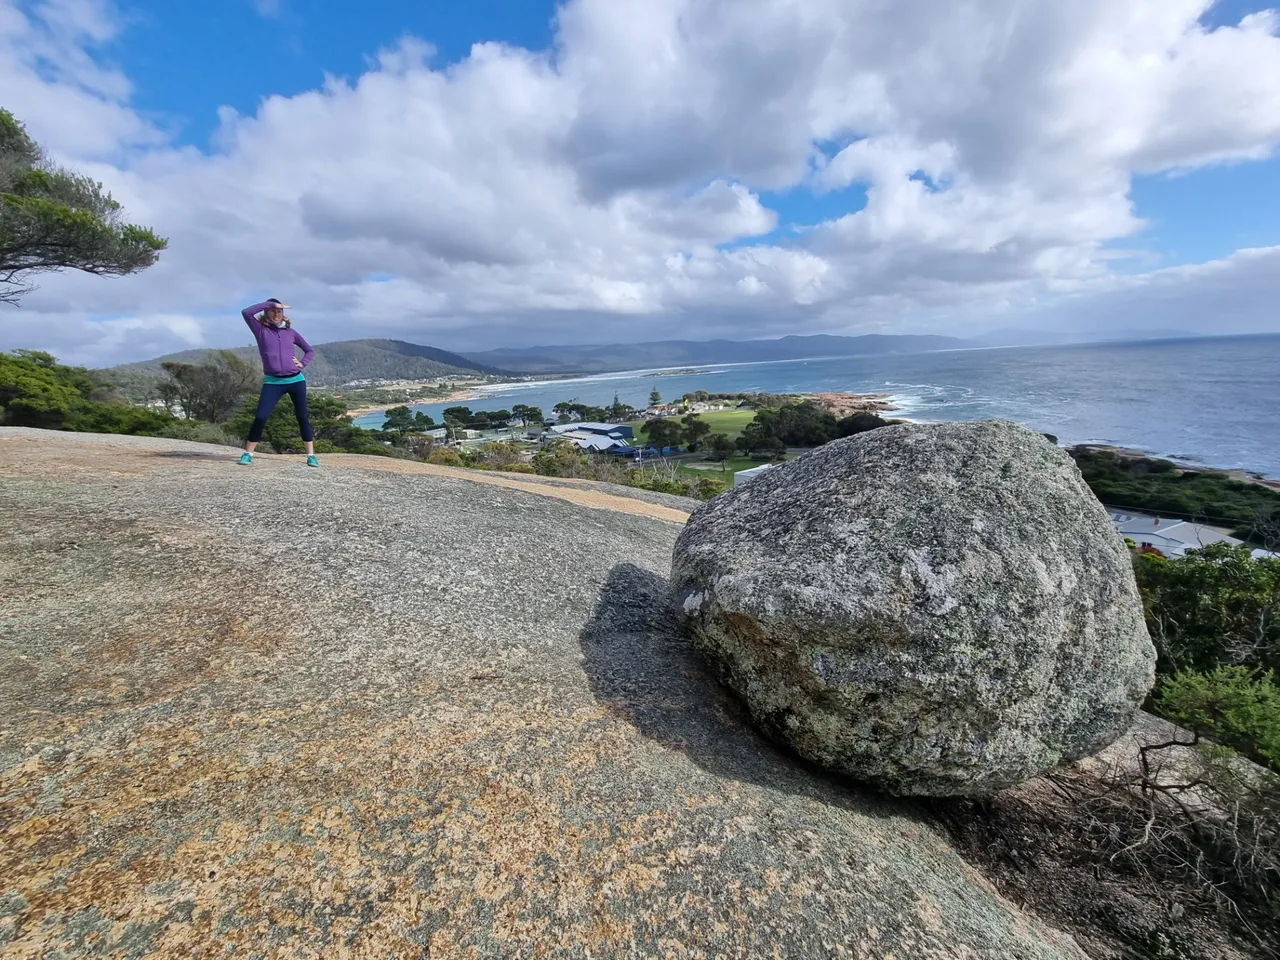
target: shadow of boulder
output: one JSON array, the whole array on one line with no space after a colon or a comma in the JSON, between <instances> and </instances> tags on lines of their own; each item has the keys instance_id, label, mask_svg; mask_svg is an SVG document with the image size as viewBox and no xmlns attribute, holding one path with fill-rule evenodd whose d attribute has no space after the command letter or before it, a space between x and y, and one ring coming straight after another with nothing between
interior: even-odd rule
<instances>
[{"instance_id":1,"label":"shadow of boulder","mask_svg":"<svg viewBox=\"0 0 1280 960\"><path fill-rule=\"evenodd\" d=\"M670 609L668 580L632 564L619 564L610 571L592 616L580 634L583 666L596 700L612 714L629 722L644 736L669 749L681 751L702 768L715 776L747 782L870 813L905 813L908 805L847 779L818 770L757 732L744 705L724 686L681 629Z\"/></svg>"}]
</instances>

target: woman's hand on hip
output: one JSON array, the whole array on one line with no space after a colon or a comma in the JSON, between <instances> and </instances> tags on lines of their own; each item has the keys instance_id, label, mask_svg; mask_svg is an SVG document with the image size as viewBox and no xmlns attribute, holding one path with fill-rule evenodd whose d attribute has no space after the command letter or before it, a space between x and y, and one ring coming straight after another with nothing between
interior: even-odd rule
<instances>
[{"instance_id":1,"label":"woman's hand on hip","mask_svg":"<svg viewBox=\"0 0 1280 960\"><path fill-rule=\"evenodd\" d=\"M304 366L300 359L295 356L292 358L293 362L297 369L302 370Z\"/></svg>"}]
</instances>

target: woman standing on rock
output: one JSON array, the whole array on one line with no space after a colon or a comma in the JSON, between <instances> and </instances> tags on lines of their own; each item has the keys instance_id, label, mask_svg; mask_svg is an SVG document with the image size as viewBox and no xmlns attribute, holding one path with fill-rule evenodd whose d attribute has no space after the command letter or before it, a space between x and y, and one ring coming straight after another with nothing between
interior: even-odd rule
<instances>
[{"instance_id":1,"label":"woman standing on rock","mask_svg":"<svg viewBox=\"0 0 1280 960\"><path fill-rule=\"evenodd\" d=\"M314 434L308 417L306 383L303 370L312 360L315 351L300 334L294 330L284 312L288 308L277 299L272 298L264 302L247 307L241 313L255 338L264 367L264 380L257 409L239 463L246 466L252 463L252 454L261 438L267 419L285 394L291 397L306 450L308 466L319 467L314 451ZM294 345L303 348L304 356L298 360Z\"/></svg>"}]
</instances>

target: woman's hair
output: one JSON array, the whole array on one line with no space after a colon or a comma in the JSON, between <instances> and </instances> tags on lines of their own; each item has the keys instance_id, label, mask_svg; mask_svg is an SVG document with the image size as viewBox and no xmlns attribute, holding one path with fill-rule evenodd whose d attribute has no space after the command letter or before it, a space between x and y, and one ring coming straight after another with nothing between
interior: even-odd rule
<instances>
[{"instance_id":1,"label":"woman's hair","mask_svg":"<svg viewBox=\"0 0 1280 960\"><path fill-rule=\"evenodd\" d=\"M258 318L259 322L265 325L269 325L265 318L267 313L265 310ZM285 328L291 328L291 322L287 317L283 317L283 313L282 311L283 324ZM280 305L281 301L275 298L269 298L267 302L274 305Z\"/></svg>"}]
</instances>

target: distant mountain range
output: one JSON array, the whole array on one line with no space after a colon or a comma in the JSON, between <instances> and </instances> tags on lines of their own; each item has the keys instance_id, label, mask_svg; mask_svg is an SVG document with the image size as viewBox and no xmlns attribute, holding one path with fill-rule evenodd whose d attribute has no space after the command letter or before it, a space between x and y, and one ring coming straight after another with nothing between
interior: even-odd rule
<instances>
[{"instance_id":1,"label":"distant mountain range","mask_svg":"<svg viewBox=\"0 0 1280 960\"><path fill-rule=\"evenodd\" d=\"M511 375L509 371L479 363L457 354L427 346L389 339L363 339L315 344L315 356L307 371L308 382L321 387L338 386L356 380L376 379L395 380L400 379L415 380L445 377L466 377ZM212 351L207 348L180 352L153 359L110 368L113 373L126 377L133 375L161 375L163 361L195 363L205 359ZM236 348L231 352L257 360L256 346Z\"/></svg>"},{"instance_id":2,"label":"distant mountain range","mask_svg":"<svg viewBox=\"0 0 1280 960\"><path fill-rule=\"evenodd\" d=\"M879 335L847 336L813 335L764 340L659 341L651 343L513 348L465 353L466 358L476 363L534 374L591 373L717 363L741 363L831 357L914 353L976 346L974 342L951 337L927 335Z\"/></svg>"},{"instance_id":3,"label":"distant mountain range","mask_svg":"<svg viewBox=\"0 0 1280 960\"><path fill-rule=\"evenodd\" d=\"M587 374L681 366L899 354L993 346L1040 345L1081 342L1081 336L1009 329L970 339L933 335L789 336L778 339L689 341L675 340L633 344L569 345L501 349L461 354L397 340L365 339L318 344L307 378L317 387L333 387L359 380L416 380L447 377L506 377ZM212 352L202 348L111 368L111 375L120 383L151 380L162 374L163 361L199 362ZM1112 340L1173 338L1190 335L1174 331L1154 331L1113 335ZM249 358L256 358L255 347L241 347L232 351Z\"/></svg>"}]
</instances>

